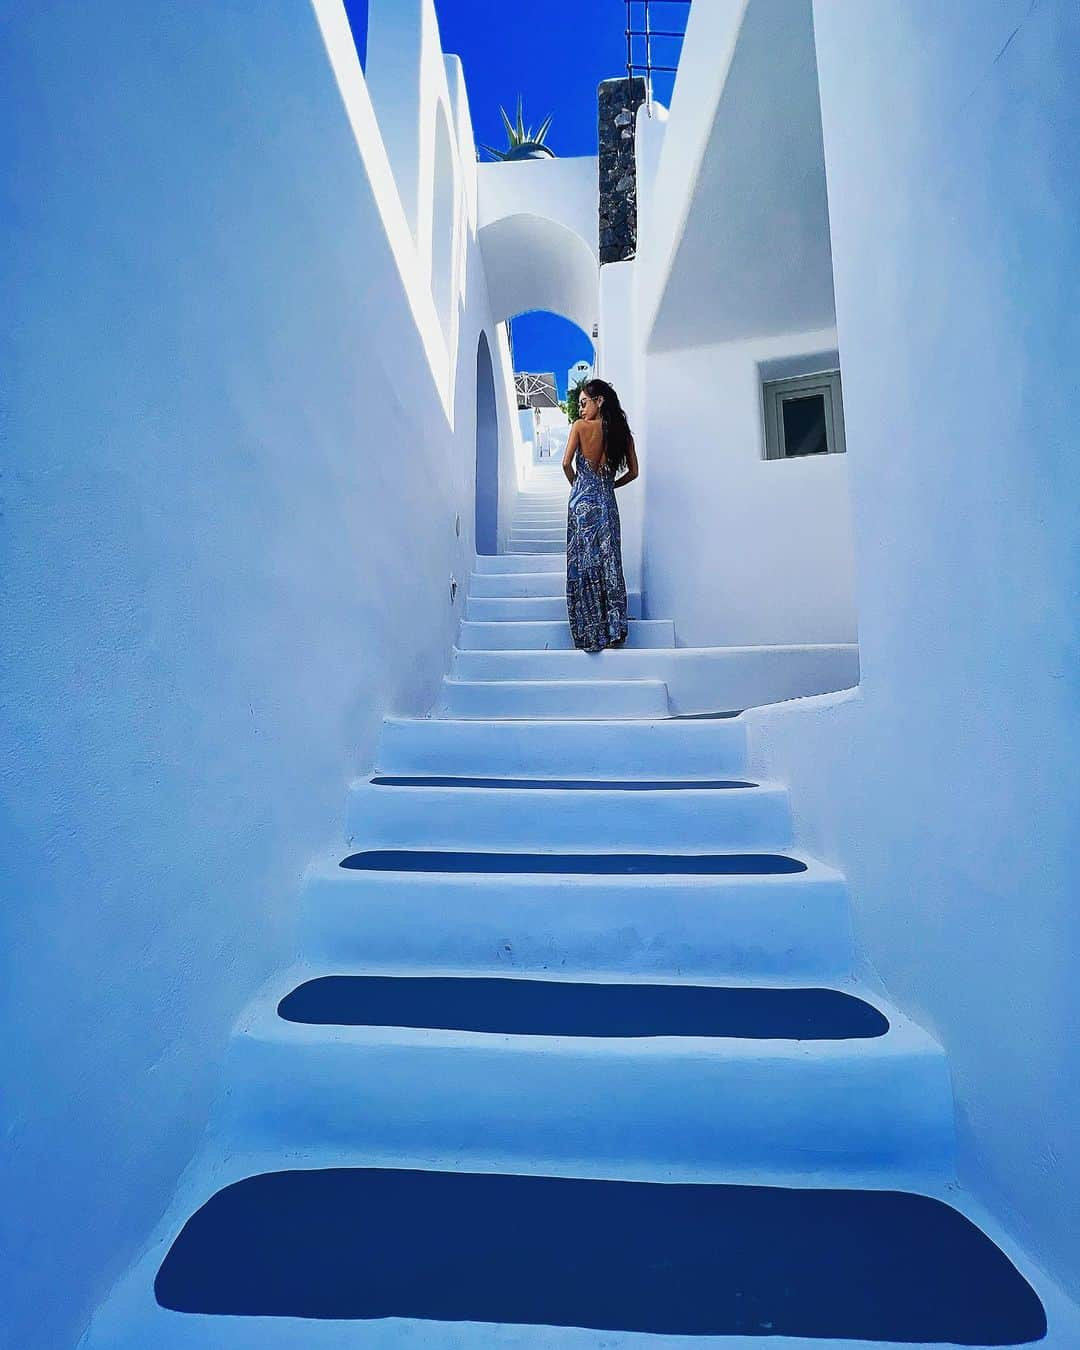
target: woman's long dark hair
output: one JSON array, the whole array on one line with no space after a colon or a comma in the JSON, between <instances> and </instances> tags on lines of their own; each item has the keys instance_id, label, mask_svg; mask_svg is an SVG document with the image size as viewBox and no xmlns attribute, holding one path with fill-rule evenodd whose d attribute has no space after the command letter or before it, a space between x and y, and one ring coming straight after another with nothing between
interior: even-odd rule
<instances>
[{"instance_id":1,"label":"woman's long dark hair","mask_svg":"<svg viewBox=\"0 0 1080 1350\"><path fill-rule=\"evenodd\" d=\"M585 382L582 388L591 399L604 398L599 412L602 424L604 459L609 470L613 475L618 473L626 463L631 433L627 418L614 388L604 380L594 378Z\"/></svg>"}]
</instances>

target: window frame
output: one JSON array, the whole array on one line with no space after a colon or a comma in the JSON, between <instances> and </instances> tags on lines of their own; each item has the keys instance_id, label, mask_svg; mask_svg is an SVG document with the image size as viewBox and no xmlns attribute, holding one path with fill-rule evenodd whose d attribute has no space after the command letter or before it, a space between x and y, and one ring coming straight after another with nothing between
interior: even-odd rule
<instances>
[{"instance_id":1,"label":"window frame","mask_svg":"<svg viewBox=\"0 0 1080 1350\"><path fill-rule=\"evenodd\" d=\"M846 453L843 417L841 378L839 369L831 369L800 375L760 381L764 424L764 456L765 460L816 459L824 457L819 455L792 456L786 453L782 404L792 398L818 394L823 395L826 429L826 455Z\"/></svg>"}]
</instances>

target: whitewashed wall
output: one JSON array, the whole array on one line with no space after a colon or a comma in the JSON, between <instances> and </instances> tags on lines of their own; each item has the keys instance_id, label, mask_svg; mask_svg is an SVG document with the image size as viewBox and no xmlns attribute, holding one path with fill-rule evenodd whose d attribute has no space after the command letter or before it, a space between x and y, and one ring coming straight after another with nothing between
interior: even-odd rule
<instances>
[{"instance_id":1,"label":"whitewashed wall","mask_svg":"<svg viewBox=\"0 0 1080 1350\"><path fill-rule=\"evenodd\" d=\"M639 242L635 284L636 400L642 416L644 476L643 587L648 615L675 618L678 642L691 646L855 642L857 634L846 455L819 456L800 461L765 461L760 379L823 369L819 356L836 350L826 191L809 0L722 0L692 9L670 113L638 120Z\"/></svg>"},{"instance_id":2,"label":"whitewashed wall","mask_svg":"<svg viewBox=\"0 0 1080 1350\"><path fill-rule=\"evenodd\" d=\"M616 388L635 437L635 445L641 452L639 459L643 465L646 458L646 438L643 427L644 390L640 376L636 337L635 276L637 262L629 261L607 263L600 269L600 317L596 356L596 373ZM643 477L619 490L617 499L620 516L624 570L628 589L641 589L645 481Z\"/></svg>"},{"instance_id":3,"label":"whitewashed wall","mask_svg":"<svg viewBox=\"0 0 1080 1350\"><path fill-rule=\"evenodd\" d=\"M647 359L649 397L647 434L648 458L645 589L650 615L676 617L679 642L688 646L856 642L854 571L846 454L773 461L764 459L759 362L835 349L834 330L651 354Z\"/></svg>"},{"instance_id":4,"label":"whitewashed wall","mask_svg":"<svg viewBox=\"0 0 1080 1350\"><path fill-rule=\"evenodd\" d=\"M575 233L597 254L598 244L598 173L596 156L574 156L512 162L484 162L477 165L478 218L480 229L503 218L523 214L537 214L556 222Z\"/></svg>"},{"instance_id":5,"label":"whitewashed wall","mask_svg":"<svg viewBox=\"0 0 1080 1350\"><path fill-rule=\"evenodd\" d=\"M480 164L477 171L479 235L493 312L501 321L532 310L551 311L577 324L588 335L598 317L598 188L596 156Z\"/></svg>"},{"instance_id":6,"label":"whitewashed wall","mask_svg":"<svg viewBox=\"0 0 1080 1350\"><path fill-rule=\"evenodd\" d=\"M433 699L457 622L447 582L472 566L475 369L479 329L501 350L484 291L466 160L435 165L419 147L417 221L439 170L452 170L455 244L443 260L455 277L440 317L430 273L400 202L338 1L309 5L272 0L258 6L145 6L106 0L92 6L20 6L5 19L0 74L10 112L3 120L7 237L2 255L5 476L0 646L9 654L0 681L7 760L2 784L6 1001L3 1193L3 1344L34 1350L73 1344L81 1324L156 1219L202 1132L228 1027L252 989L292 954L298 877L312 857L337 845L345 779L367 763L383 711L423 712ZM427 60L425 108L452 115L450 148L466 132L448 95L443 61ZM504 378L499 425L510 435L513 402Z\"/></svg>"},{"instance_id":7,"label":"whitewashed wall","mask_svg":"<svg viewBox=\"0 0 1080 1350\"><path fill-rule=\"evenodd\" d=\"M502 550L508 545L517 495L531 452L523 436L521 418L517 405L513 367L507 325L501 321L495 328L498 343L496 379L498 388L503 391L500 418L505 424L501 433L499 463L499 546Z\"/></svg>"},{"instance_id":8,"label":"whitewashed wall","mask_svg":"<svg viewBox=\"0 0 1080 1350\"><path fill-rule=\"evenodd\" d=\"M791 782L802 836L813 849L844 867L853 883L858 941L896 999L944 1042L955 1079L962 1179L991 1203L1076 1295L1080 1292L1080 1157L1075 1144L1080 1108L1080 915L1076 852L1080 770L1077 710L1080 461L1076 444L1076 394L1080 386L1079 236L1080 202L1080 9L1070 0L952 0L946 7L929 0L821 0L815 10L856 544L863 681L859 693L807 700L748 715L761 770Z\"/></svg>"}]
</instances>

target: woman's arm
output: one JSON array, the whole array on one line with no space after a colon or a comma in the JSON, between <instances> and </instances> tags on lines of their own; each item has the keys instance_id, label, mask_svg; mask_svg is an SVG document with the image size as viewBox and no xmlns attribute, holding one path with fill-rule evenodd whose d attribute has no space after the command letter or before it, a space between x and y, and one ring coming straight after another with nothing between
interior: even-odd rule
<instances>
[{"instance_id":1,"label":"woman's arm","mask_svg":"<svg viewBox=\"0 0 1080 1350\"><path fill-rule=\"evenodd\" d=\"M629 435L625 472L613 482L613 486L616 490L635 480L639 474L639 468L633 436Z\"/></svg>"},{"instance_id":2,"label":"woman's arm","mask_svg":"<svg viewBox=\"0 0 1080 1350\"><path fill-rule=\"evenodd\" d=\"M573 466L574 460L574 455L579 443L579 422L575 422L572 426L569 434L562 462L562 469L571 486L575 483L576 474Z\"/></svg>"}]
</instances>

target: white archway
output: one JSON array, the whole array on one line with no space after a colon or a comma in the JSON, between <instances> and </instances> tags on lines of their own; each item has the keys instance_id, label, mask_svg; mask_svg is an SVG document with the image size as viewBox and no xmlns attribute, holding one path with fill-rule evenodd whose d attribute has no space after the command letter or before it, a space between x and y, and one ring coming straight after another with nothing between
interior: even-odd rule
<instances>
[{"instance_id":1,"label":"white archway","mask_svg":"<svg viewBox=\"0 0 1080 1350\"><path fill-rule=\"evenodd\" d=\"M479 235L494 318L500 321L529 310L547 310L569 319L590 335L599 319L599 267L595 253L579 233L547 217L529 213L517 213L494 220L480 229Z\"/></svg>"},{"instance_id":2,"label":"white archway","mask_svg":"<svg viewBox=\"0 0 1080 1350\"><path fill-rule=\"evenodd\" d=\"M478 554L491 555L497 552L499 496L499 443L497 399L493 363L487 337L482 330L478 340L476 359L475 495L475 547Z\"/></svg>"}]
</instances>

